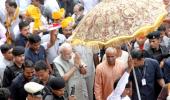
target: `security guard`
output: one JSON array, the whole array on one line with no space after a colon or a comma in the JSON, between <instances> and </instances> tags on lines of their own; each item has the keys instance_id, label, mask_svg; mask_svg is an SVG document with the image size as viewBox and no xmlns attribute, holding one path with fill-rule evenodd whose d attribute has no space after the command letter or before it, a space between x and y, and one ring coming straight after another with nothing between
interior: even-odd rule
<instances>
[{"instance_id":1,"label":"security guard","mask_svg":"<svg viewBox=\"0 0 170 100\"><path fill-rule=\"evenodd\" d=\"M150 57L156 60L160 63L162 60L168 56L168 48L167 50L166 46L162 45L160 42L160 31L155 31L151 33L146 37L150 40L149 41L150 46L147 51L149 54L150 55L152 56Z\"/></svg>"},{"instance_id":2,"label":"security guard","mask_svg":"<svg viewBox=\"0 0 170 100\"><path fill-rule=\"evenodd\" d=\"M147 37L149 40L150 47L149 47L147 51L151 57L149 58L152 58L156 60L160 63L160 65L161 67L161 63L164 61L162 60L168 56L168 50L165 45L161 44L161 42L160 31L153 31L155 32L151 32ZM155 87L158 88L154 91L156 92L156 96L158 96L161 90L161 87L156 83ZM163 72L163 69L162 70ZM164 72L163 73L164 75Z\"/></svg>"},{"instance_id":3,"label":"security guard","mask_svg":"<svg viewBox=\"0 0 170 100\"><path fill-rule=\"evenodd\" d=\"M144 52L142 50L138 49L135 49L131 51L132 61L133 59L134 65L134 71L135 71L138 84L141 97L141 100L156 100L157 96L156 98L155 94L156 96L155 91L156 90L158 89L155 87L156 82L157 83L159 84L159 86L163 87L165 84L163 77L163 75L161 69L160 69L158 61L155 60L150 58L145 58L143 54ZM132 100L138 100L137 92L136 90L135 83L132 71L129 78L130 82L132 82Z\"/></svg>"}]
</instances>

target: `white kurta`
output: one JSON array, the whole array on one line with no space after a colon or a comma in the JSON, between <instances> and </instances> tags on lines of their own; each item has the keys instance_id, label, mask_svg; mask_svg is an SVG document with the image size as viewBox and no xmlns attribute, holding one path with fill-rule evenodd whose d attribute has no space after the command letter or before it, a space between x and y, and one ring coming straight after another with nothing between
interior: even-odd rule
<instances>
[{"instance_id":1,"label":"white kurta","mask_svg":"<svg viewBox=\"0 0 170 100\"><path fill-rule=\"evenodd\" d=\"M0 84L2 84L3 74L4 76L4 71L6 67L6 66L10 66L14 63L11 61L7 61L2 54L0 50L0 63L1 61L0 66Z\"/></svg>"},{"instance_id":2,"label":"white kurta","mask_svg":"<svg viewBox=\"0 0 170 100\"><path fill-rule=\"evenodd\" d=\"M46 8L51 12L53 12L59 10L60 8L58 4L57 0L45 0L44 3L44 7Z\"/></svg>"},{"instance_id":3,"label":"white kurta","mask_svg":"<svg viewBox=\"0 0 170 100\"><path fill-rule=\"evenodd\" d=\"M47 49L47 58L50 64L52 64L54 59L59 55L59 46L63 43L64 43L66 39L64 35L63 34L59 34L58 32L57 36L57 40L56 40L54 45L52 47L48 48L47 48L47 44L50 42L50 34L44 35L41 37L41 45L43 45L45 49Z\"/></svg>"},{"instance_id":4,"label":"white kurta","mask_svg":"<svg viewBox=\"0 0 170 100\"><path fill-rule=\"evenodd\" d=\"M77 99L78 100L88 100L87 88L86 85L85 80L78 70L71 76L71 77L66 84L66 86L67 94L70 95L71 91L71 87L75 86L75 95ZM66 73L73 67L74 63L73 58L69 61L65 61L60 57L62 56L58 56L58 57L53 60L55 61L53 61L55 65L58 70L60 75L62 76Z\"/></svg>"},{"instance_id":5,"label":"white kurta","mask_svg":"<svg viewBox=\"0 0 170 100\"><path fill-rule=\"evenodd\" d=\"M81 57L81 58L83 61L87 66L87 73L85 77L86 82L87 86L88 93L89 99L89 100L93 100L93 95L94 91L93 93L94 81L95 71L95 67L93 58L93 54L98 52L96 51L94 51L90 48L84 46L78 45L80 46L75 46L74 48L76 52L80 53Z\"/></svg>"},{"instance_id":6,"label":"white kurta","mask_svg":"<svg viewBox=\"0 0 170 100\"><path fill-rule=\"evenodd\" d=\"M6 41L7 40L6 35L6 29L0 22L0 46L4 44Z\"/></svg>"},{"instance_id":7,"label":"white kurta","mask_svg":"<svg viewBox=\"0 0 170 100\"><path fill-rule=\"evenodd\" d=\"M31 4L31 0L15 0L20 9L21 14L22 13L25 12L29 4L30 5Z\"/></svg>"}]
</instances>

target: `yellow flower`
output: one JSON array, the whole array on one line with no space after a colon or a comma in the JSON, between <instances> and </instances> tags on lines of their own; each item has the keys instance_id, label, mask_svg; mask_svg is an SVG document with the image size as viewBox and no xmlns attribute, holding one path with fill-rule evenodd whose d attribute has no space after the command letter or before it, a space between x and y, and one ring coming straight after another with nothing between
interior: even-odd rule
<instances>
[{"instance_id":1,"label":"yellow flower","mask_svg":"<svg viewBox=\"0 0 170 100\"><path fill-rule=\"evenodd\" d=\"M41 12L39 8L33 5L29 5L26 11L26 16L30 17L34 19L34 29L39 29L40 26L42 26L41 17Z\"/></svg>"},{"instance_id":2,"label":"yellow flower","mask_svg":"<svg viewBox=\"0 0 170 100\"><path fill-rule=\"evenodd\" d=\"M61 27L64 28L66 28L68 26L73 26L74 24L74 19L72 17L68 17L64 19L63 19L61 23Z\"/></svg>"},{"instance_id":3,"label":"yellow flower","mask_svg":"<svg viewBox=\"0 0 170 100\"><path fill-rule=\"evenodd\" d=\"M64 17L65 13L65 12L64 8L61 8L61 9L52 13L52 18L57 20L58 19L62 19Z\"/></svg>"}]
</instances>

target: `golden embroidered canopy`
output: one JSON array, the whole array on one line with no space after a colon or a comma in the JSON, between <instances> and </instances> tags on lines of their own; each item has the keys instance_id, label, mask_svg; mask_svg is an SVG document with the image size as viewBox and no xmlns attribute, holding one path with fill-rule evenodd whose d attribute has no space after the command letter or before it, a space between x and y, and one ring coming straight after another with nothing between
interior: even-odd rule
<instances>
[{"instance_id":1,"label":"golden embroidered canopy","mask_svg":"<svg viewBox=\"0 0 170 100\"><path fill-rule=\"evenodd\" d=\"M167 14L167 12L165 9L163 2L162 1L164 0L104 0L97 5L86 15L84 17L79 24L75 30L74 29L73 35L71 39L72 44L76 44L95 45L118 45L118 44L126 42L132 39L141 34L146 35L150 32L151 32L158 28Z\"/></svg>"}]
</instances>

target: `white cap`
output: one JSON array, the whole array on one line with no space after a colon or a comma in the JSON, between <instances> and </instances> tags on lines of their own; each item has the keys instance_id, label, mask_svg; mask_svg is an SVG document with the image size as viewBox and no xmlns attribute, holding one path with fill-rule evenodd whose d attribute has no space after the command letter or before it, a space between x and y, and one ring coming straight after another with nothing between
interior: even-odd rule
<instances>
[{"instance_id":1,"label":"white cap","mask_svg":"<svg viewBox=\"0 0 170 100\"><path fill-rule=\"evenodd\" d=\"M25 84L24 87L25 91L27 91L27 92L32 94L36 93L40 91L44 88L44 86L35 82L29 82Z\"/></svg>"}]
</instances>

